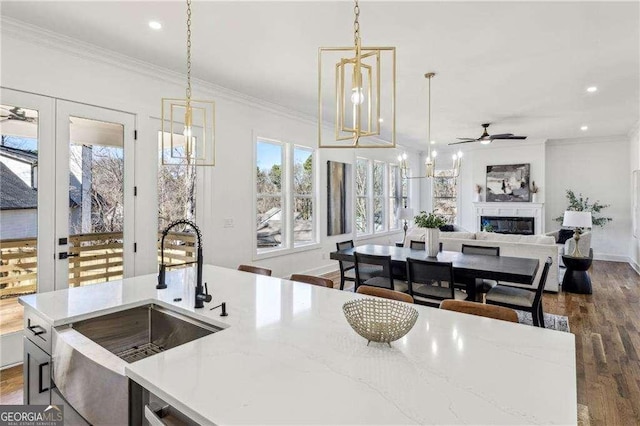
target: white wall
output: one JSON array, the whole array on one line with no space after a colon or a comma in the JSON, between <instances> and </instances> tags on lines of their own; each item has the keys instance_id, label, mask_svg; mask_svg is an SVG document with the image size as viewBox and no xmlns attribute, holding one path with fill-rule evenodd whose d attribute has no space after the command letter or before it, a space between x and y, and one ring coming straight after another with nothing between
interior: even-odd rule
<instances>
[{"instance_id":1,"label":"white wall","mask_svg":"<svg viewBox=\"0 0 640 426\"><path fill-rule=\"evenodd\" d=\"M135 157L137 188L135 233L138 246L136 257L136 274L154 273L158 267L155 253L157 218L156 174L157 170L157 129L161 98L184 96L184 76L34 28L24 28L3 22L1 84L6 87L129 112L136 115L138 134ZM214 98L216 102L216 134L217 164L215 168L202 168L198 170L204 181L203 214L197 219L204 232L205 262L230 267L252 262L255 242L251 224L255 221L252 205L253 144L255 134L311 147L317 146L317 125L314 117L310 117L197 80L194 84L194 95L199 98ZM253 262L273 269L275 276L286 276L294 272L319 272L337 269L337 263L328 259L329 251L335 250L335 242L355 238L355 234L326 238L326 160L354 163L356 155L393 162L401 150L318 150L319 180L318 204L321 245L316 249ZM401 239L400 231L371 238L371 242L389 243ZM412 203L419 203L419 185L412 185ZM409 150L413 170L418 170L417 155ZM233 219L235 227L223 228L224 219Z\"/></svg>"},{"instance_id":2,"label":"white wall","mask_svg":"<svg viewBox=\"0 0 640 426\"><path fill-rule=\"evenodd\" d=\"M546 160L547 177L546 204L546 219L549 230L557 229L560 225L552 219L560 216L567 207L566 190L570 189L589 197L592 201L598 200L604 204L611 204L609 208L603 210L602 215L614 218L605 228L596 227L592 228L592 247L594 251L594 257L611 260L627 261L631 242L630 160L630 143L626 136L609 138L558 140L548 141Z\"/></svg>"},{"instance_id":3,"label":"white wall","mask_svg":"<svg viewBox=\"0 0 640 426\"><path fill-rule=\"evenodd\" d=\"M530 179L540 187L538 202L545 203L545 148L544 141L533 140L524 142L515 141L509 142L494 142L489 145L471 144L475 146L464 148L463 164L461 170L458 189L459 204L459 214L458 225L473 232L476 228L475 219L475 212L473 204L475 184L480 184L483 188L482 196L483 202L486 198L486 166L491 165L514 164L530 163ZM451 160L451 152L443 152L438 154L447 165ZM545 230L536 230L537 234Z\"/></svg>"},{"instance_id":4,"label":"white wall","mask_svg":"<svg viewBox=\"0 0 640 426\"><path fill-rule=\"evenodd\" d=\"M640 120L629 133L628 137L630 144L630 154L629 156L630 172L640 169ZM631 238L629 254L631 264L640 274L640 239L633 236L633 228L630 233L631 234ZM634 196L630 191L631 197L630 195L631 208L630 213L633 219L634 210L633 212L634 206L633 207ZM630 190L633 191L633 181L630 184ZM637 194L638 199L640 199L640 194Z\"/></svg>"}]
</instances>

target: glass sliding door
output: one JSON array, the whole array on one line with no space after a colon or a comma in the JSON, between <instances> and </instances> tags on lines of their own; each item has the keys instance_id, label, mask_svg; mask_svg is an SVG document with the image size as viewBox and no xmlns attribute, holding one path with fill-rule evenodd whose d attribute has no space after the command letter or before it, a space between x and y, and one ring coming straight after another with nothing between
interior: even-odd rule
<instances>
[{"instance_id":1,"label":"glass sliding door","mask_svg":"<svg viewBox=\"0 0 640 426\"><path fill-rule=\"evenodd\" d=\"M134 202L133 165L133 144L134 120L131 114L63 101L57 101L57 143L58 149L56 162L57 188L57 227L58 249L56 275L58 280L56 288L74 287L119 279L133 274L133 206Z\"/></svg>"},{"instance_id":2,"label":"glass sliding door","mask_svg":"<svg viewBox=\"0 0 640 426\"><path fill-rule=\"evenodd\" d=\"M53 213L53 198L46 195L52 193L52 180L53 162L44 164L47 157L53 158L52 128L53 100L47 98L2 88L2 102L0 106L0 350L0 366L10 365L22 361L22 348L23 308L18 302L18 297L40 291L47 291L53 289Z\"/></svg>"}]
</instances>

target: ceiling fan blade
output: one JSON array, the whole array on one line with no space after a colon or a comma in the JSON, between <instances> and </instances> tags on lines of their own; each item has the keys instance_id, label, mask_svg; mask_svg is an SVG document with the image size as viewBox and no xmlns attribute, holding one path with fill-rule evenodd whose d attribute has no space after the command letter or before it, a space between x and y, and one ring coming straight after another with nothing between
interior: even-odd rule
<instances>
[{"instance_id":1,"label":"ceiling fan blade","mask_svg":"<svg viewBox=\"0 0 640 426\"><path fill-rule=\"evenodd\" d=\"M516 140L523 140L527 138L527 136L512 136L503 139Z\"/></svg>"},{"instance_id":2,"label":"ceiling fan blade","mask_svg":"<svg viewBox=\"0 0 640 426\"><path fill-rule=\"evenodd\" d=\"M466 140L462 141L449 143L448 145L453 145L469 143L475 142L478 140L472 139L474 140L469 139L471 140Z\"/></svg>"},{"instance_id":3,"label":"ceiling fan blade","mask_svg":"<svg viewBox=\"0 0 640 426\"><path fill-rule=\"evenodd\" d=\"M457 138L458 140L465 141L475 141L478 139L470 138Z\"/></svg>"},{"instance_id":4,"label":"ceiling fan blade","mask_svg":"<svg viewBox=\"0 0 640 426\"><path fill-rule=\"evenodd\" d=\"M492 139L506 139L514 135L510 133L506 133L508 134L500 134L490 135L489 138Z\"/></svg>"}]
</instances>

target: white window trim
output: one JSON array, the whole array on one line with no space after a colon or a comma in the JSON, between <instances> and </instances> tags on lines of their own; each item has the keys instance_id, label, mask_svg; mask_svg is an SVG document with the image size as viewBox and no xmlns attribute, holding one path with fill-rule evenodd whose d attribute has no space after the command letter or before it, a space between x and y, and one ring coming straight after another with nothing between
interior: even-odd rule
<instances>
[{"instance_id":1,"label":"white window trim","mask_svg":"<svg viewBox=\"0 0 640 426\"><path fill-rule=\"evenodd\" d=\"M258 260L276 257L294 253L318 249L322 246L319 240L318 197L318 190L319 186L317 169L318 170L317 150L311 147L296 144L272 138L264 137L254 132L252 168L252 203L253 221L251 229L253 245L252 253L252 260ZM282 229L283 237L281 247L258 249L257 244L257 224L255 219L257 212L257 200L260 195L257 191L257 150L258 142L263 142L282 145L282 172L284 176L281 189L282 223ZM293 173L294 151L296 147L312 151L312 175L313 186L311 195L313 212L313 235L314 241L295 245L293 233L293 209L294 205L293 182Z\"/></svg>"}]
</instances>

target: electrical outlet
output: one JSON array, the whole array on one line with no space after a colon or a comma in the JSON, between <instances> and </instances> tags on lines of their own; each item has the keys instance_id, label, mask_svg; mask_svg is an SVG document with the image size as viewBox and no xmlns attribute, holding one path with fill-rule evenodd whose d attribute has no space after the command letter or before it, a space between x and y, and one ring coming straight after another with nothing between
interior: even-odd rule
<instances>
[{"instance_id":1,"label":"electrical outlet","mask_svg":"<svg viewBox=\"0 0 640 426\"><path fill-rule=\"evenodd\" d=\"M224 228L233 228L234 226L234 220L231 218L227 218L225 219L224 220Z\"/></svg>"}]
</instances>

